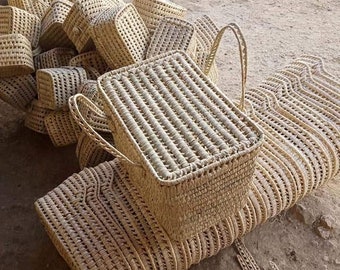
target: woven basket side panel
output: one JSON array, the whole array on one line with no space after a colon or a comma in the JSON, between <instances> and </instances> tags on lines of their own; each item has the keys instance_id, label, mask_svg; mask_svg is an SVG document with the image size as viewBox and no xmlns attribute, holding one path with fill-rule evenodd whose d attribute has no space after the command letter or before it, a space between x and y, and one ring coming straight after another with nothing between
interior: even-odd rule
<instances>
[{"instance_id":1,"label":"woven basket side panel","mask_svg":"<svg viewBox=\"0 0 340 270\"><path fill-rule=\"evenodd\" d=\"M70 115L70 111L59 111L57 112L53 112L47 115L44 120L46 128L54 146L58 147L65 146L76 143L77 142L77 138L80 133L80 128L75 124L73 119Z\"/></svg>"},{"instance_id":2,"label":"woven basket side panel","mask_svg":"<svg viewBox=\"0 0 340 270\"><path fill-rule=\"evenodd\" d=\"M46 108L54 110L62 108L68 105L68 98L77 93L77 89L79 85L87 80L85 69L73 67L75 68L66 68L46 69L37 71L37 87L39 99L41 103Z\"/></svg>"},{"instance_id":3,"label":"woven basket side panel","mask_svg":"<svg viewBox=\"0 0 340 270\"><path fill-rule=\"evenodd\" d=\"M49 6L49 3L43 0L8 0L8 5L12 6L17 7L37 16L41 19L43 17Z\"/></svg>"},{"instance_id":4,"label":"woven basket side panel","mask_svg":"<svg viewBox=\"0 0 340 270\"><path fill-rule=\"evenodd\" d=\"M88 67L94 68L99 74L103 74L107 71L108 67L104 60L97 51L90 51L92 52L88 52L81 54L80 54L74 57L69 61L69 65L72 66L78 66L82 67L86 69Z\"/></svg>"},{"instance_id":5,"label":"woven basket side panel","mask_svg":"<svg viewBox=\"0 0 340 270\"><path fill-rule=\"evenodd\" d=\"M9 35L4 35L0 36L0 77L7 77L25 75L29 74L34 72L34 68L32 50L30 41L25 37L20 34L11 34Z\"/></svg>"},{"instance_id":6,"label":"woven basket side panel","mask_svg":"<svg viewBox=\"0 0 340 270\"><path fill-rule=\"evenodd\" d=\"M153 33L157 27L160 21L165 17L174 17L179 19L183 19L186 14L186 9L176 4L170 2L166 3L164 1L152 0L133 0L132 2L141 16L151 34Z\"/></svg>"},{"instance_id":7,"label":"woven basket side panel","mask_svg":"<svg viewBox=\"0 0 340 270\"><path fill-rule=\"evenodd\" d=\"M27 111L25 119L25 126L39 133L46 134L48 134L44 121L45 118L47 114L51 112L51 110L47 109L44 108L40 105L38 100L34 100L31 104L31 108Z\"/></svg>"},{"instance_id":8,"label":"woven basket side panel","mask_svg":"<svg viewBox=\"0 0 340 270\"><path fill-rule=\"evenodd\" d=\"M28 104L32 102L36 95L36 83L34 79L31 75L25 75L27 76L12 77L0 79L0 98L6 102L19 109L24 110Z\"/></svg>"},{"instance_id":9,"label":"woven basket side panel","mask_svg":"<svg viewBox=\"0 0 340 270\"><path fill-rule=\"evenodd\" d=\"M48 51L38 55L38 56L34 57L35 68L37 69L58 68L63 66L67 66L71 58L75 56L75 51L71 49L67 48L55 48L53 49Z\"/></svg>"}]
</instances>

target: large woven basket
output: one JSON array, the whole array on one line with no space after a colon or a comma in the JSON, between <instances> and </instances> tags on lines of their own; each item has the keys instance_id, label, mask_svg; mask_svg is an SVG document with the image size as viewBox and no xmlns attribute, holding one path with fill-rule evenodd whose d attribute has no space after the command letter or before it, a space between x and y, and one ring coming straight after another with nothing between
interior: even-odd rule
<instances>
[{"instance_id":1,"label":"large woven basket","mask_svg":"<svg viewBox=\"0 0 340 270\"><path fill-rule=\"evenodd\" d=\"M77 87L87 80L86 73L84 69L79 67L65 67L61 68L43 69L38 70L36 74L37 84L37 88L39 100L42 106L48 109L54 110L63 108L63 107L67 106L69 97L77 93Z\"/></svg>"},{"instance_id":2,"label":"large woven basket","mask_svg":"<svg viewBox=\"0 0 340 270\"><path fill-rule=\"evenodd\" d=\"M106 10L101 13L93 23L92 30L92 37L98 51L111 69L115 69L132 64L145 59L149 38L149 33L142 19L135 8L131 3L124 6L118 6Z\"/></svg>"},{"instance_id":3,"label":"large woven basket","mask_svg":"<svg viewBox=\"0 0 340 270\"><path fill-rule=\"evenodd\" d=\"M180 19L183 19L186 14L186 9L175 3L170 1L164 0L133 0L132 2L138 11L146 25L151 34L153 33L160 22L164 17L172 17Z\"/></svg>"},{"instance_id":4,"label":"large woven basket","mask_svg":"<svg viewBox=\"0 0 340 270\"><path fill-rule=\"evenodd\" d=\"M15 7L7 6L0 6L0 35L13 34L21 34L27 38L31 43L33 48L36 48L38 45L40 33L41 29L40 20L37 16L31 14L24 10Z\"/></svg>"},{"instance_id":5,"label":"large woven basket","mask_svg":"<svg viewBox=\"0 0 340 270\"><path fill-rule=\"evenodd\" d=\"M54 111L47 114L44 120L45 125L49 136L54 146L59 147L65 146L76 143L79 135L80 135L80 127L76 124L71 116L69 111Z\"/></svg>"},{"instance_id":6,"label":"large woven basket","mask_svg":"<svg viewBox=\"0 0 340 270\"><path fill-rule=\"evenodd\" d=\"M30 42L27 38L20 34L11 34L7 35L0 35L0 78L5 77L9 77L25 75L29 74L34 72L34 68L32 51Z\"/></svg>"},{"instance_id":7,"label":"large woven basket","mask_svg":"<svg viewBox=\"0 0 340 270\"><path fill-rule=\"evenodd\" d=\"M161 20L152 37L147 51L146 58L149 58L173 50L180 50L184 51L188 54L193 58L195 57L196 49L196 33L194 25L187 21L175 18L166 17Z\"/></svg>"},{"instance_id":8,"label":"large woven basket","mask_svg":"<svg viewBox=\"0 0 340 270\"><path fill-rule=\"evenodd\" d=\"M37 16L41 19L42 18L49 7L49 2L44 0L7 0L8 4L8 5L17 7L18 8L28 11L28 12Z\"/></svg>"},{"instance_id":9,"label":"large woven basket","mask_svg":"<svg viewBox=\"0 0 340 270\"><path fill-rule=\"evenodd\" d=\"M63 28L63 23L66 17L70 11L73 4L71 1L65 0L54 0L49 8L46 13L42 20L42 31L40 39L40 44L43 48L47 50L52 49L56 47L63 47L74 48L72 41L68 37Z\"/></svg>"},{"instance_id":10,"label":"large woven basket","mask_svg":"<svg viewBox=\"0 0 340 270\"><path fill-rule=\"evenodd\" d=\"M94 49L94 45L89 33L91 23L97 16L101 12L109 7L113 7L124 3L120 0L75 0L72 8L68 14L63 24L63 28L67 34L70 39L74 44L79 53L88 51Z\"/></svg>"},{"instance_id":11,"label":"large woven basket","mask_svg":"<svg viewBox=\"0 0 340 270\"><path fill-rule=\"evenodd\" d=\"M184 52L178 52L151 59L142 63L105 74L99 78L99 88L104 100L104 109L109 118L109 125L112 131L117 149L110 147L103 139L101 144L123 161L128 169L130 177L146 200L156 217L173 239L184 239L209 227L238 210L244 205L250 185L256 157L262 141L262 134L256 126L227 99L225 95L212 84L190 58ZM81 95L76 95L70 102L72 114L79 123L90 135L98 140L90 126L86 124L77 106L78 101L94 105ZM145 180L140 182L140 175L144 175Z\"/></svg>"},{"instance_id":12,"label":"large woven basket","mask_svg":"<svg viewBox=\"0 0 340 270\"><path fill-rule=\"evenodd\" d=\"M40 69L57 68L69 65L69 61L74 57L76 53L73 49L67 48L55 48L40 54L34 57L34 63L36 70Z\"/></svg>"},{"instance_id":13,"label":"large woven basket","mask_svg":"<svg viewBox=\"0 0 340 270\"><path fill-rule=\"evenodd\" d=\"M21 110L25 110L27 105L32 102L36 95L36 83L32 75L24 75L26 76L21 76L5 78L0 79L0 98L9 104L16 108Z\"/></svg>"},{"instance_id":14,"label":"large woven basket","mask_svg":"<svg viewBox=\"0 0 340 270\"><path fill-rule=\"evenodd\" d=\"M40 104L39 100L33 100L29 108L26 113L25 120L25 126L30 129L36 132L44 134L48 134L44 121L46 115L50 113L52 111L50 110L45 108Z\"/></svg>"}]
</instances>

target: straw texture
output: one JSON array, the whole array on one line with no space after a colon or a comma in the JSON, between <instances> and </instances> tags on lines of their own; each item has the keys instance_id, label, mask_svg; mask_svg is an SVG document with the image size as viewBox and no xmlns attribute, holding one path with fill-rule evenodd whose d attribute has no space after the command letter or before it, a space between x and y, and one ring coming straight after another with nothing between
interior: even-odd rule
<instances>
[{"instance_id":1,"label":"straw texture","mask_svg":"<svg viewBox=\"0 0 340 270\"><path fill-rule=\"evenodd\" d=\"M7 0L8 4L8 5L16 7L27 11L28 12L37 16L41 19L43 17L49 6L49 2L42 0Z\"/></svg>"},{"instance_id":2,"label":"straw texture","mask_svg":"<svg viewBox=\"0 0 340 270\"><path fill-rule=\"evenodd\" d=\"M49 8L46 13L42 20L42 28L40 40L40 44L44 49L48 50L52 49L56 47L63 47L74 48L72 41L68 37L63 28L63 24L67 15L70 11L73 4L72 2L65 0L54 0Z\"/></svg>"},{"instance_id":3,"label":"straw texture","mask_svg":"<svg viewBox=\"0 0 340 270\"><path fill-rule=\"evenodd\" d=\"M36 48L38 45L41 28L40 19L36 16L29 13L24 10L15 7L7 6L0 6L0 35L13 34L20 34L26 37L30 41L33 48Z\"/></svg>"},{"instance_id":4,"label":"straw texture","mask_svg":"<svg viewBox=\"0 0 340 270\"><path fill-rule=\"evenodd\" d=\"M42 106L38 100L33 100L28 110L27 111L25 118L25 126L30 129L39 133L46 134L48 134L44 121L45 118L47 114L51 112L51 110L47 109L46 109Z\"/></svg>"},{"instance_id":5,"label":"straw texture","mask_svg":"<svg viewBox=\"0 0 340 270\"><path fill-rule=\"evenodd\" d=\"M27 38L20 34L11 34L7 35L0 35L0 78L17 76L26 75L34 72L34 68L32 51L30 42Z\"/></svg>"},{"instance_id":6,"label":"straw texture","mask_svg":"<svg viewBox=\"0 0 340 270\"><path fill-rule=\"evenodd\" d=\"M170 1L164 0L133 0L132 2L138 11L150 33L153 34L153 33L162 19L165 17L171 17L181 19L185 17L187 9Z\"/></svg>"},{"instance_id":7,"label":"straw texture","mask_svg":"<svg viewBox=\"0 0 340 270\"><path fill-rule=\"evenodd\" d=\"M74 57L76 53L73 49L65 48L55 48L40 54L34 57L34 63L36 70L40 69L57 68L61 67L66 66L68 65L70 60Z\"/></svg>"},{"instance_id":8,"label":"straw texture","mask_svg":"<svg viewBox=\"0 0 340 270\"><path fill-rule=\"evenodd\" d=\"M255 163L255 159L262 141L262 135L255 125L244 116L204 75L186 54L179 52L155 58L127 68L104 74L99 80L99 89L104 98L104 111L110 116L109 125L113 133L117 149L110 149L116 156L124 160L132 180L136 185L159 221L164 226L171 237L183 239L205 229L241 208L245 201ZM79 120L77 109L71 106L73 115ZM144 175L146 181L140 182L140 175Z\"/></svg>"},{"instance_id":9,"label":"straw texture","mask_svg":"<svg viewBox=\"0 0 340 270\"><path fill-rule=\"evenodd\" d=\"M111 69L115 69L129 65L145 59L147 47L149 42L149 33L142 19L135 8L131 3L123 6L119 5L115 7L107 9L100 13L92 25L91 35L97 49L105 61Z\"/></svg>"}]
</instances>

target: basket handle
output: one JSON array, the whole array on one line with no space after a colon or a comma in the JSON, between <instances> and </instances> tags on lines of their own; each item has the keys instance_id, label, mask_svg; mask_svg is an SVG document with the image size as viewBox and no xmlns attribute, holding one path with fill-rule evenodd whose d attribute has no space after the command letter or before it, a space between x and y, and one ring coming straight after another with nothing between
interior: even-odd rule
<instances>
[{"instance_id":1,"label":"basket handle","mask_svg":"<svg viewBox=\"0 0 340 270\"><path fill-rule=\"evenodd\" d=\"M204 70L204 74L208 74L216 57L217 52L221 41L224 34L227 29L232 30L238 42L240 56L241 70L241 97L239 106L238 106L240 110L244 111L245 105L245 93L247 73L247 48L245 40L241 30L238 25L234 23L231 23L219 30L218 34L217 34L213 44L209 55L207 59L207 63Z\"/></svg>"},{"instance_id":2,"label":"basket handle","mask_svg":"<svg viewBox=\"0 0 340 270\"><path fill-rule=\"evenodd\" d=\"M106 118L105 113L101 110L90 100L82 94L77 94L69 98L69 106L72 116L76 122L87 135L105 150L116 157L123 161L135 166L142 166L132 161L123 154L103 138L88 122L81 112L79 108L79 104L85 106L95 114L102 118Z\"/></svg>"}]
</instances>

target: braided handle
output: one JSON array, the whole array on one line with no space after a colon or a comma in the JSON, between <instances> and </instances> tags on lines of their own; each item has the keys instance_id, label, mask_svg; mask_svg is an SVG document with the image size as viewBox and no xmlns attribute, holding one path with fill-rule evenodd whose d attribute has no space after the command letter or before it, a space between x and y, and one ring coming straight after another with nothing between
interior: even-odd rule
<instances>
[{"instance_id":1,"label":"braided handle","mask_svg":"<svg viewBox=\"0 0 340 270\"><path fill-rule=\"evenodd\" d=\"M208 74L216 57L217 52L223 36L227 29L232 30L238 42L240 56L241 70L241 92L242 90L241 97L239 107L240 110L244 111L245 105L245 92L247 72L247 48L245 40L241 30L238 25L234 23L231 23L219 30L212 47L209 55L207 59L207 63L204 70L204 74Z\"/></svg>"},{"instance_id":2,"label":"braided handle","mask_svg":"<svg viewBox=\"0 0 340 270\"><path fill-rule=\"evenodd\" d=\"M123 154L108 142L89 124L87 119L81 112L79 108L80 104L85 107L96 115L100 117L105 118L106 117L105 113L101 110L90 100L82 94L77 94L69 98L69 106L72 116L76 122L81 128L88 136L105 150L116 157L123 161L135 166L141 166L132 161Z\"/></svg>"}]
</instances>

